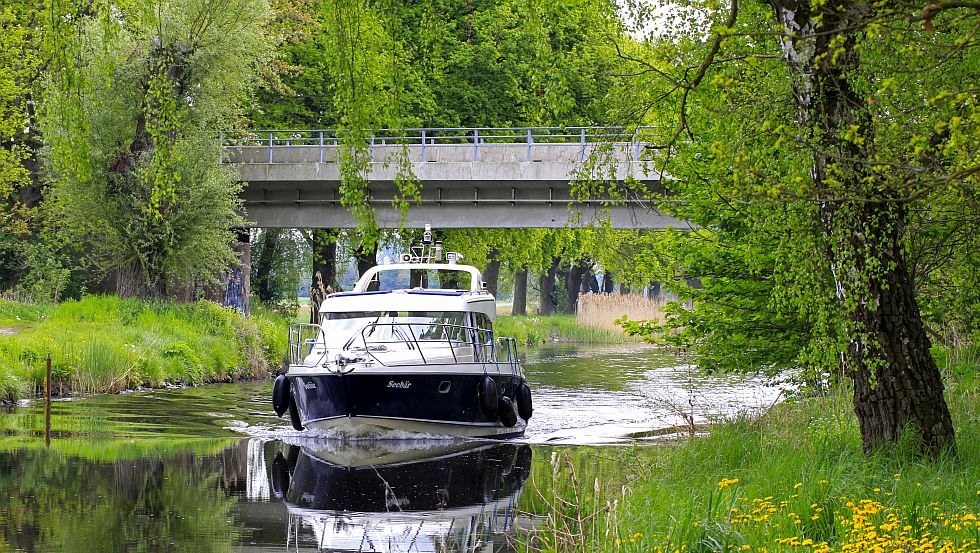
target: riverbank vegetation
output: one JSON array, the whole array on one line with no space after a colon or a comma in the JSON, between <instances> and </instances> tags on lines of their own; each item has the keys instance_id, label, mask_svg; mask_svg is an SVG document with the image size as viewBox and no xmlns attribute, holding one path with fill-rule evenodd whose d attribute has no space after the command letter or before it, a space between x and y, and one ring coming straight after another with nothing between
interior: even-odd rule
<instances>
[{"instance_id":1,"label":"riverbank vegetation","mask_svg":"<svg viewBox=\"0 0 980 553\"><path fill-rule=\"evenodd\" d=\"M838 390L826 397L799 398L776 406L760 417L737 417L714 424L707 433L654 447L596 451L590 448L556 451L549 464L537 465L522 502L522 509L546 515L545 522L523 540L522 549L532 551L672 552L677 551L833 552L896 551L969 552L980 550L980 392L975 369L963 367L948 379L947 396L957 433L958 453L924 460L917 455L914 433L907 433L897 445L866 456L850 403L850 390Z\"/></svg>"},{"instance_id":2,"label":"riverbank vegetation","mask_svg":"<svg viewBox=\"0 0 980 553\"><path fill-rule=\"evenodd\" d=\"M495 326L495 333L499 336L513 337L521 345L531 346L539 344L555 342L574 342L596 344L622 343L636 340L620 331L600 328L581 324L574 315L524 316L505 316L498 316Z\"/></svg>"},{"instance_id":3,"label":"riverbank vegetation","mask_svg":"<svg viewBox=\"0 0 980 553\"><path fill-rule=\"evenodd\" d=\"M83 393L109 393L136 387L222 382L266 376L286 356L285 322L277 315L258 306L247 319L236 311L207 301L188 303L126 299L113 296L86 296L81 299L50 305L28 305L0 299L0 326L11 329L12 334L0 338L0 398L14 399L34 395L42 387L47 354L52 354L53 389L62 396Z\"/></svg>"}]
</instances>

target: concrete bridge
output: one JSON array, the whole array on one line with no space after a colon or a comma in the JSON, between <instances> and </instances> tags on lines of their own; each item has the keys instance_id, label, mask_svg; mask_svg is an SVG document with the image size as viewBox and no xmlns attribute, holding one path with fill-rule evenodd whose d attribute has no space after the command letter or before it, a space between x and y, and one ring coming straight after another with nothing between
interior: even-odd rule
<instances>
[{"instance_id":1,"label":"concrete bridge","mask_svg":"<svg viewBox=\"0 0 980 553\"><path fill-rule=\"evenodd\" d=\"M414 129L371 135L366 154L371 158L366 173L371 205L381 228L419 227L428 222L437 228L556 228L587 225L606 218L614 228L661 228L680 224L656 211L649 202L649 193L662 193L661 176L650 161L640 159L644 145L634 133L627 133L621 128L470 128L466 129ZM225 138L225 162L237 164L241 180L247 184L242 194L248 220L258 228L353 228L357 223L340 201L341 168L338 159L342 152L336 130L287 130L283 131L255 131L238 138ZM405 222L392 203L397 193L396 181L411 171L422 188L419 200L411 202ZM589 186L588 182L605 182L608 189L585 203L577 201L574 186Z\"/></svg>"}]
</instances>

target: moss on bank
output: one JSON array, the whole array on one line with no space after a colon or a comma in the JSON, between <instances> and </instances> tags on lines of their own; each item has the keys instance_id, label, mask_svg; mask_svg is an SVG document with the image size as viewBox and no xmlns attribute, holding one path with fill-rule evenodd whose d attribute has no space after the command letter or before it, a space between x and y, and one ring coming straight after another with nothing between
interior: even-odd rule
<instances>
[{"instance_id":1,"label":"moss on bank","mask_svg":"<svg viewBox=\"0 0 980 553\"><path fill-rule=\"evenodd\" d=\"M43 384L46 356L52 356L53 387L65 395L80 393L109 393L133 387L221 382L266 376L286 354L285 320L258 306L247 320L235 311L210 302L181 303L165 301L145 301L108 296L87 296L82 299L47 306L27 305L0 299L0 326L17 329L14 333L0 337L0 398L16 399L36 394Z\"/></svg>"}]
</instances>

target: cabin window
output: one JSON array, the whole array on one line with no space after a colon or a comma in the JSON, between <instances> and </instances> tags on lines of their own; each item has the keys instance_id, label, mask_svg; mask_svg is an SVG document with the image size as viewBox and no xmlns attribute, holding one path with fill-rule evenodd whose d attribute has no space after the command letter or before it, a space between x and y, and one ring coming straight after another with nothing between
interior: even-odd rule
<instances>
[{"instance_id":1,"label":"cabin window","mask_svg":"<svg viewBox=\"0 0 980 553\"><path fill-rule=\"evenodd\" d=\"M493 341L492 330L492 323L489 317L483 313L475 313L475 321L478 334L478 343L486 345Z\"/></svg>"}]
</instances>

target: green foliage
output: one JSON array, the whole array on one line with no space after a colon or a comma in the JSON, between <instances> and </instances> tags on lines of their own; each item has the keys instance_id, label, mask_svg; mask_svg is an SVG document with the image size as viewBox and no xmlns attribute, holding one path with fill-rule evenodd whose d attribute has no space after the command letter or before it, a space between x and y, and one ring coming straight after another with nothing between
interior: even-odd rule
<instances>
[{"instance_id":1,"label":"green foliage","mask_svg":"<svg viewBox=\"0 0 980 553\"><path fill-rule=\"evenodd\" d=\"M54 18L50 48L64 51L54 59L56 70L48 72L42 118L52 179L50 206L66 236L83 247L95 281L111 270L122 293L144 296L162 296L213 277L233 259L231 228L240 225L238 189L233 169L221 166L218 133L233 126L259 67L271 57L271 38L265 32L269 11L265 0L238 0L231 3L208 0L169 0L148 5L138 4L119 6L97 3L79 18Z\"/></svg>"},{"instance_id":2,"label":"green foliage","mask_svg":"<svg viewBox=\"0 0 980 553\"><path fill-rule=\"evenodd\" d=\"M260 232L256 238L252 240L251 253L251 288L263 303L284 303L293 311L297 306L297 293L301 280L308 277L307 263L310 259L309 246L300 234L283 229L267 229Z\"/></svg>"},{"instance_id":3,"label":"green foliage","mask_svg":"<svg viewBox=\"0 0 980 553\"><path fill-rule=\"evenodd\" d=\"M756 420L741 416L713 424L705 434L680 441L611 452L587 448L552 450L552 466L536 463L520 506L528 512L549 516L538 529L542 536L532 534L526 550L562 551L561 544L578 539L576 550L637 552L642 551L756 551L871 550L876 543L868 531L875 530L879 544L887 542L898 548L903 525L910 524L921 535L952 543L954 551L971 551L976 545L977 483L980 479L980 439L968 429L977 424L977 389L960 387L948 397L958 428L960 457L923 462L911 447L897 454L864 455L846 389L826 397L781 404ZM875 526L854 527L861 515ZM574 523L575 513L580 513L586 524ZM877 513L863 512L870 505L876 506ZM901 524L887 526L896 516ZM809 538L811 548L799 546ZM535 458L547 457L535 450ZM601 515L587 519L595 511Z\"/></svg>"},{"instance_id":4,"label":"green foliage","mask_svg":"<svg viewBox=\"0 0 980 553\"><path fill-rule=\"evenodd\" d=\"M623 34L613 2L572 2L557 6L541 2L467 2L451 0L413 4L359 0L313 0L308 8L316 17L305 24L303 34L285 46L284 58L289 61L279 82L260 91L252 117L256 126L280 128L340 128L341 202L358 220L363 243L370 249L379 238L367 188L367 175L371 167L368 138L371 130L419 127L504 127L514 125L589 125L603 119L604 102L616 71L615 48L610 38ZM398 195L394 205L404 212L420 194L420 184L413 174L406 150L394 160Z\"/></svg>"},{"instance_id":5,"label":"green foliage","mask_svg":"<svg viewBox=\"0 0 980 553\"><path fill-rule=\"evenodd\" d=\"M35 214L22 201L21 192L31 187L32 181L29 167L38 145L32 107L34 86L41 64L37 19L39 15L37 3L18 0L6 2L0 9L0 291L16 285L18 274L23 272L24 255L23 248L31 231L31 219Z\"/></svg>"},{"instance_id":6,"label":"green foliage","mask_svg":"<svg viewBox=\"0 0 980 553\"><path fill-rule=\"evenodd\" d=\"M621 266L663 283L679 295L666 324L629 323L632 331L672 344L697 346L698 362L708 368L735 369L803 368L822 376L842 373L840 352L874 352L875 295L897 285L884 282L898 267L897 255L906 255L927 324L949 345L975 334L975 237L965 230L976 224L976 149L963 150L964 143L977 142L976 97L971 88L977 60L975 52L961 49L970 39L975 18L955 11L944 13L943 28L924 34L921 22L911 22L911 6L896 5L878 12L879 20L859 22L829 40L830 54L812 62L830 73L840 68L856 99L848 100L850 121L838 130L822 127L819 96L800 93L805 85L791 58L807 39L779 42L778 3L741 5L733 24L726 6L697 2L634 53L636 107L643 111L653 149L648 153L673 179L660 207L701 230L623 239ZM714 58L701 39L708 28L718 53ZM882 361L853 358L851 370ZM814 4L812 25L821 28L820 5ZM899 248L889 246L897 235Z\"/></svg>"},{"instance_id":7,"label":"green foliage","mask_svg":"<svg viewBox=\"0 0 980 553\"><path fill-rule=\"evenodd\" d=\"M68 393L106 393L143 385L158 386L167 383L193 384L263 377L268 374L270 362L276 367L286 354L285 321L269 312L259 309L248 320L233 310L208 302L182 304L166 302L146 302L109 296L88 296L78 301L70 300L52 307L34 308L9 302L0 302L0 321L23 315L32 319L31 325L10 336L0 336L0 365L7 369L0 379L0 392L5 397L26 397L39 389L43 381L46 355L51 354L55 385Z\"/></svg>"}]
</instances>

